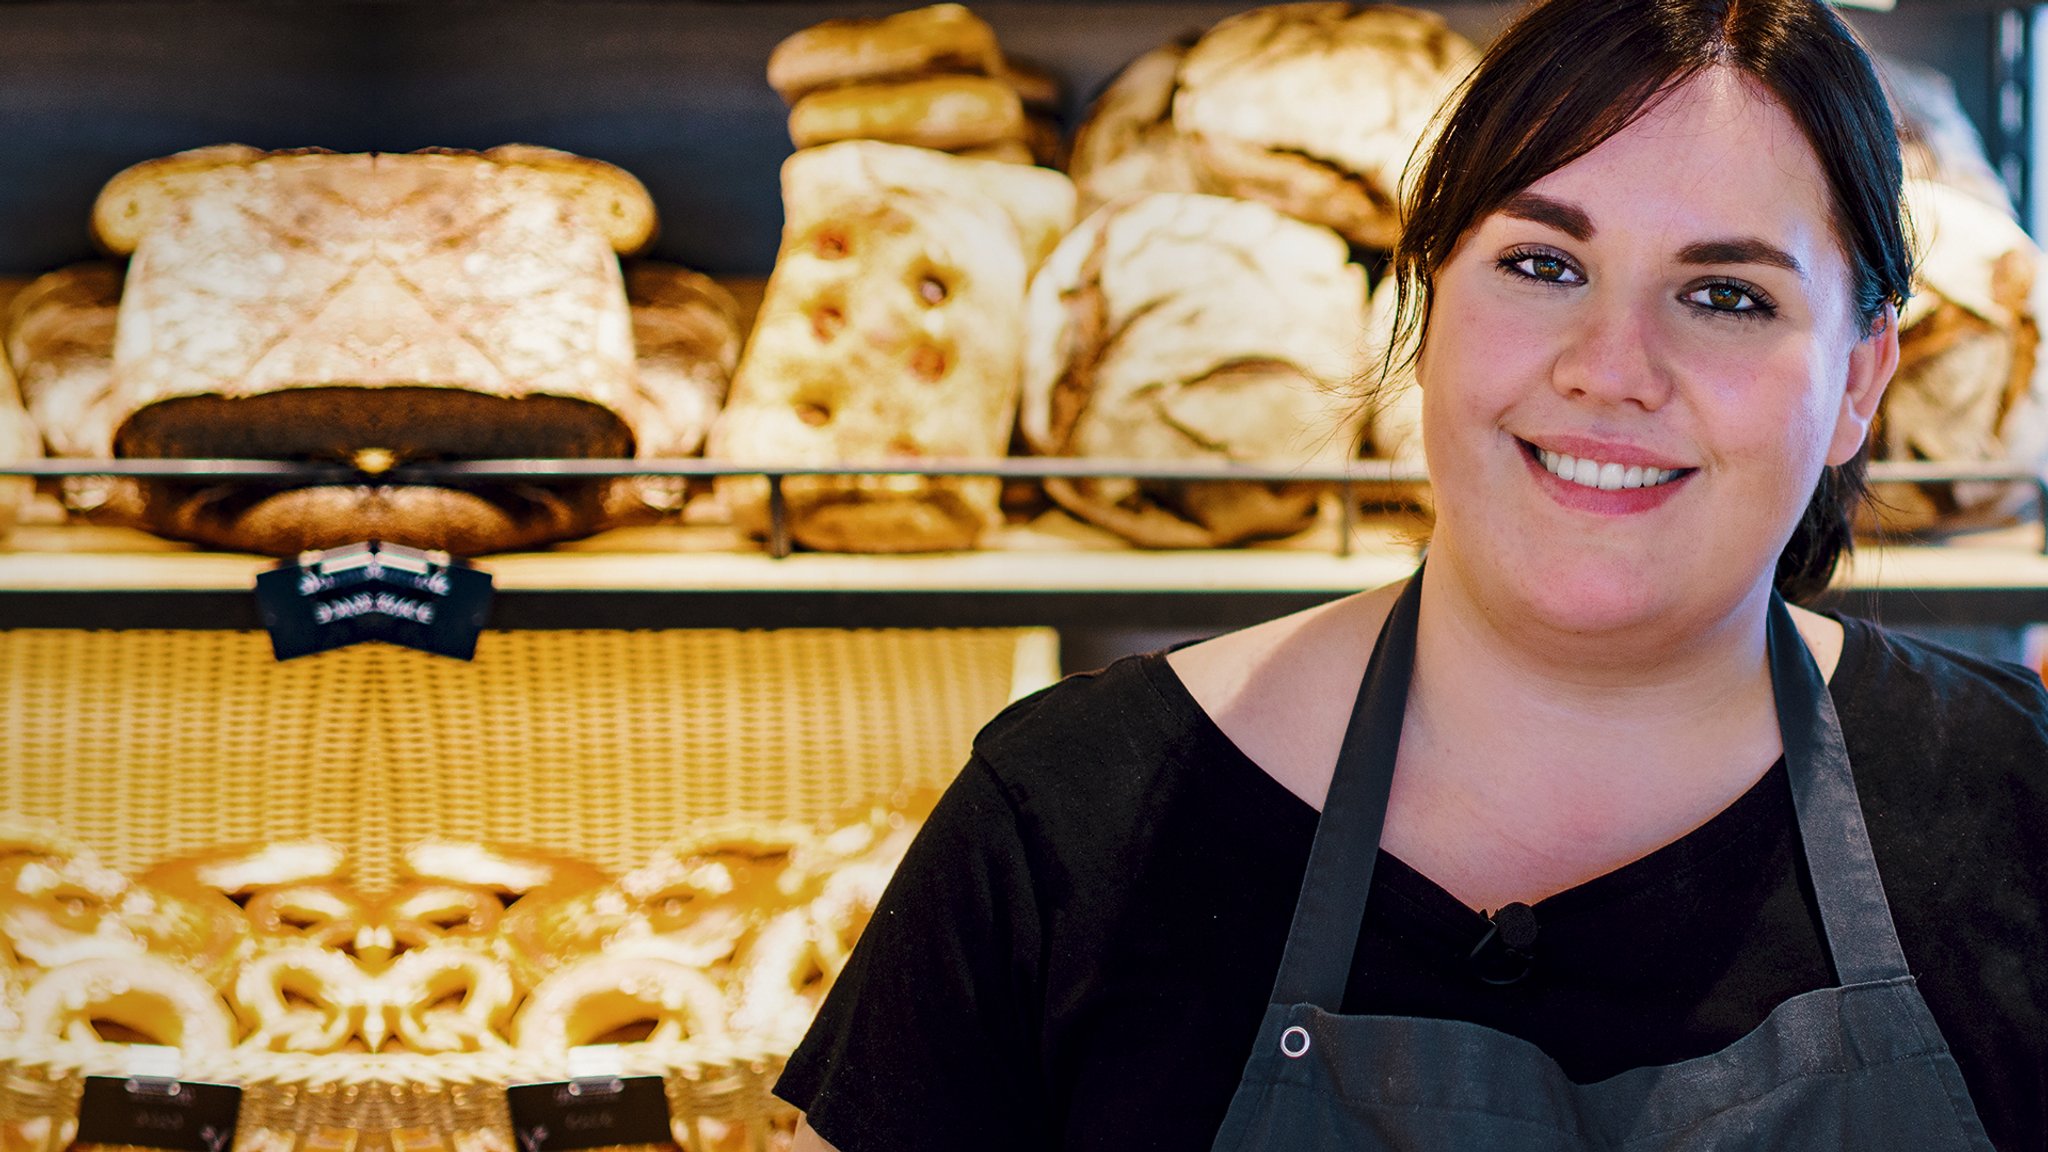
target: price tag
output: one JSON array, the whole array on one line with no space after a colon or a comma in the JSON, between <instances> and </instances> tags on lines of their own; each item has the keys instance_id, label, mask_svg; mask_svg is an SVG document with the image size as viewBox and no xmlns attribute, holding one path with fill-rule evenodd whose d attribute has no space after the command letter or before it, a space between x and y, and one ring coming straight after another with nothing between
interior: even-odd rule
<instances>
[{"instance_id":1,"label":"price tag","mask_svg":"<svg viewBox=\"0 0 2048 1152\"><path fill-rule=\"evenodd\" d=\"M372 541L303 555L297 561L257 575L256 592L259 610L280 661L371 640L387 642L465 660L473 658L478 635L487 617L492 589L492 577L446 555Z\"/></svg>"},{"instance_id":2,"label":"price tag","mask_svg":"<svg viewBox=\"0 0 2048 1152\"><path fill-rule=\"evenodd\" d=\"M509 1086L506 1097L519 1152L563 1152L611 1146L647 1144L672 1145L674 1141L663 1080L657 1076L614 1076Z\"/></svg>"},{"instance_id":3,"label":"price tag","mask_svg":"<svg viewBox=\"0 0 2048 1152\"><path fill-rule=\"evenodd\" d=\"M87 1076L80 1101L76 1143L126 1145L182 1152L226 1152L233 1144L242 1092L237 1086L180 1081L143 1076Z\"/></svg>"}]
</instances>

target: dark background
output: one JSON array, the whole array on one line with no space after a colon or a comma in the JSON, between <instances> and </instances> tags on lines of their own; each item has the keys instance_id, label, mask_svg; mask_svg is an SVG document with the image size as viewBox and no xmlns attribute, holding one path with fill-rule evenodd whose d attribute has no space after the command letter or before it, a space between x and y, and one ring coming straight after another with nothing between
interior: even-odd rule
<instances>
[{"instance_id":1,"label":"dark background","mask_svg":"<svg viewBox=\"0 0 2048 1152\"><path fill-rule=\"evenodd\" d=\"M318 146L343 151L489 146L516 141L554 146L617 163L647 183L661 211L660 255L717 274L764 275L771 267L780 223L777 167L789 151L783 105L764 80L767 55L781 37L828 17L894 12L920 3L743 3L502 0L498 2L203 0L0 2L0 274L31 274L94 255L86 224L92 199L108 177L130 164L186 148L231 141L267 148ZM1256 3L1098 3L991 0L971 6L996 27L1007 52L1054 67L1067 82L1069 123L1124 61L1186 30L1200 28ZM1982 134L1994 128L1996 6L1967 0L1901 0L1897 12L1847 14L1876 48L1949 74ZM1518 4L1443 1L1426 4L1481 44Z\"/></svg>"}]
</instances>

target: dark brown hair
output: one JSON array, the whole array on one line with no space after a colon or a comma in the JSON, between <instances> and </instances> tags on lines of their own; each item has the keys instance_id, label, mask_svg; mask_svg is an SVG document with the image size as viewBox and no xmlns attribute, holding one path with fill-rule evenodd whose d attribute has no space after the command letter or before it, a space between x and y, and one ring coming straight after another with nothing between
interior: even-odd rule
<instances>
[{"instance_id":1,"label":"dark brown hair","mask_svg":"<svg viewBox=\"0 0 2048 1152\"><path fill-rule=\"evenodd\" d=\"M1773 94L1804 132L1828 180L1835 234L1848 259L1854 304L1867 337L1888 303L1902 307L1911 287L1912 263L1904 216L1900 152L1890 110L1871 61L1853 32L1821 0L1546 0L1528 11L1491 46L1440 123L1440 131L1411 186L1404 229L1390 269L1397 279L1396 346L1415 356L1431 314L1430 284L1466 231L1532 183L1593 150L1641 116L1658 97L1712 67L1734 68ZM1852 547L1851 512L1867 495L1867 447L1847 464L1827 467L1776 567L1774 585L1789 600L1805 602L1826 589L1840 557Z\"/></svg>"}]
</instances>

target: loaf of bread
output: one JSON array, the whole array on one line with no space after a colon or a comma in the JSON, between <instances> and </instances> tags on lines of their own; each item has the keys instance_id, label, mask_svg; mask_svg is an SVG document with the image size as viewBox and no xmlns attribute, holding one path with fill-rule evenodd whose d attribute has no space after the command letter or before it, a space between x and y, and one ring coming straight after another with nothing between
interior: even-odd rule
<instances>
[{"instance_id":1,"label":"loaf of bread","mask_svg":"<svg viewBox=\"0 0 2048 1152\"><path fill-rule=\"evenodd\" d=\"M709 430L724 402L743 341L739 305L730 292L706 276L672 264L641 260L626 271L626 289L632 316L638 386L645 399L635 430L638 455L644 459L671 459L700 455ZM615 485L607 521L617 522L637 517L642 509L662 514L682 507L687 484L677 479L649 478Z\"/></svg>"},{"instance_id":2,"label":"loaf of bread","mask_svg":"<svg viewBox=\"0 0 2048 1152\"><path fill-rule=\"evenodd\" d=\"M768 82L791 105L818 89L865 83L894 81L936 75L1001 76L1005 66L993 29L961 4L943 3L875 19L835 19L807 28L785 39L772 51L768 65Z\"/></svg>"},{"instance_id":3,"label":"loaf of bread","mask_svg":"<svg viewBox=\"0 0 2048 1152\"><path fill-rule=\"evenodd\" d=\"M880 18L831 20L796 33L778 45L769 59L769 81L791 106L789 133L798 149L858 138L918 146L1022 164L1056 164L1064 149L1057 118L1060 91L1057 77L1041 67L1004 58L991 27L963 7L949 2Z\"/></svg>"},{"instance_id":4,"label":"loaf of bread","mask_svg":"<svg viewBox=\"0 0 2048 1152\"><path fill-rule=\"evenodd\" d=\"M1173 110L1174 125L1188 139L1209 182L1226 194L1259 200L1298 218L1332 227L1356 245L1390 249L1399 231L1400 176L1438 109L1477 57L1472 46L1433 14L1394 6L1315 1L1255 9L1219 23L1196 43L1181 66Z\"/></svg>"},{"instance_id":5,"label":"loaf of bread","mask_svg":"<svg viewBox=\"0 0 2048 1152\"><path fill-rule=\"evenodd\" d=\"M789 124L791 139L798 149L845 140L866 139L945 150L979 147L1006 140L1022 141L1027 127L1023 106L1015 90L997 79L968 76L943 76L826 89L804 96L791 109Z\"/></svg>"},{"instance_id":6,"label":"loaf of bread","mask_svg":"<svg viewBox=\"0 0 2048 1152\"><path fill-rule=\"evenodd\" d=\"M10 307L9 352L26 366L30 403L47 413L53 449L64 455L280 458L353 463L370 472L420 459L633 455L680 450L707 425L705 383L673 378L688 354L672 339L645 380L636 362L634 321L616 256L652 238L653 205L636 180L612 166L533 146L402 155L271 153L226 145L153 161L118 174L94 205L94 230L110 251L133 254L123 282L106 266L67 269L32 284ZM458 489L349 486L292 489L236 484L97 482L66 487L73 505L181 539L278 555L368 538L474 554L583 535L604 523L607 481L538 485L484 484ZM737 340L728 320L704 341L714 378Z\"/></svg>"},{"instance_id":7,"label":"loaf of bread","mask_svg":"<svg viewBox=\"0 0 2048 1152\"><path fill-rule=\"evenodd\" d=\"M0 463L25 463L39 459L43 454L40 434L22 403L13 375L5 357L0 357ZM33 496L34 488L32 480L18 476L0 476L0 539L4 539L12 530L23 508Z\"/></svg>"},{"instance_id":8,"label":"loaf of bread","mask_svg":"<svg viewBox=\"0 0 2048 1152\"><path fill-rule=\"evenodd\" d=\"M1341 467L1358 435L1358 409L1339 394L1359 372L1366 312L1364 275L1338 235L1253 202L1197 194L1157 193L1102 208L1069 235L1031 285L1022 422L1026 437L1040 454L1165 462L1244 463L1268 467ZM1147 547L1214 547L1297 532L1312 521L1321 489L1318 485L1052 480L1047 491L1070 512Z\"/></svg>"},{"instance_id":9,"label":"loaf of bread","mask_svg":"<svg viewBox=\"0 0 2048 1152\"><path fill-rule=\"evenodd\" d=\"M2014 461L2037 463L2048 451L2048 396L2037 380L2039 325L2031 299L2042 255L2026 235L2004 212L1946 184L1911 179L1908 194L1922 259L1916 271L1916 289L1901 319L1899 368L1887 391L1873 433L1873 459L1966 463ZM1878 495L1885 508L1874 519L1866 512L1865 528L1907 532L1971 527L2006 519L2030 495L2022 485L1932 484L1879 486Z\"/></svg>"},{"instance_id":10,"label":"loaf of bread","mask_svg":"<svg viewBox=\"0 0 2048 1152\"><path fill-rule=\"evenodd\" d=\"M1194 41L1192 37L1152 49L1127 65L1097 98L1075 136L1068 167L1077 187L1083 216L1112 201L1152 192L1209 192L1187 139L1174 127L1172 111L1181 65Z\"/></svg>"},{"instance_id":11,"label":"loaf of bread","mask_svg":"<svg viewBox=\"0 0 2048 1152\"><path fill-rule=\"evenodd\" d=\"M1001 458L1008 447L1018 388L1027 278L1072 222L1073 186L1061 174L867 141L852 141L796 153L782 169L786 222L775 271L707 454L743 464L832 465L946 457ZM998 484L992 478L932 479L899 476L855 479L793 478L785 484L795 541L826 550L897 552L968 548L995 519ZM763 480L737 477L718 486L738 526L759 536L768 528L767 489Z\"/></svg>"}]
</instances>

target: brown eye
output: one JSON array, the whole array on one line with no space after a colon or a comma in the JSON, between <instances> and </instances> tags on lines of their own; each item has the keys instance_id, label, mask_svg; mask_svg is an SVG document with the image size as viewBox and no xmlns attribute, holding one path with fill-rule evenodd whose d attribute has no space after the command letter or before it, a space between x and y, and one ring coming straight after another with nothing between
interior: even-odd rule
<instances>
[{"instance_id":1,"label":"brown eye","mask_svg":"<svg viewBox=\"0 0 2048 1152\"><path fill-rule=\"evenodd\" d=\"M1551 257L1535 257L1530 260L1531 273L1541 279L1550 280L1556 280L1562 278L1566 271L1565 265L1560 261Z\"/></svg>"},{"instance_id":2,"label":"brown eye","mask_svg":"<svg viewBox=\"0 0 2048 1152\"><path fill-rule=\"evenodd\" d=\"M1707 289L1708 304L1718 309L1733 310L1741 308L1746 294L1737 289L1727 285L1715 285Z\"/></svg>"}]
</instances>

